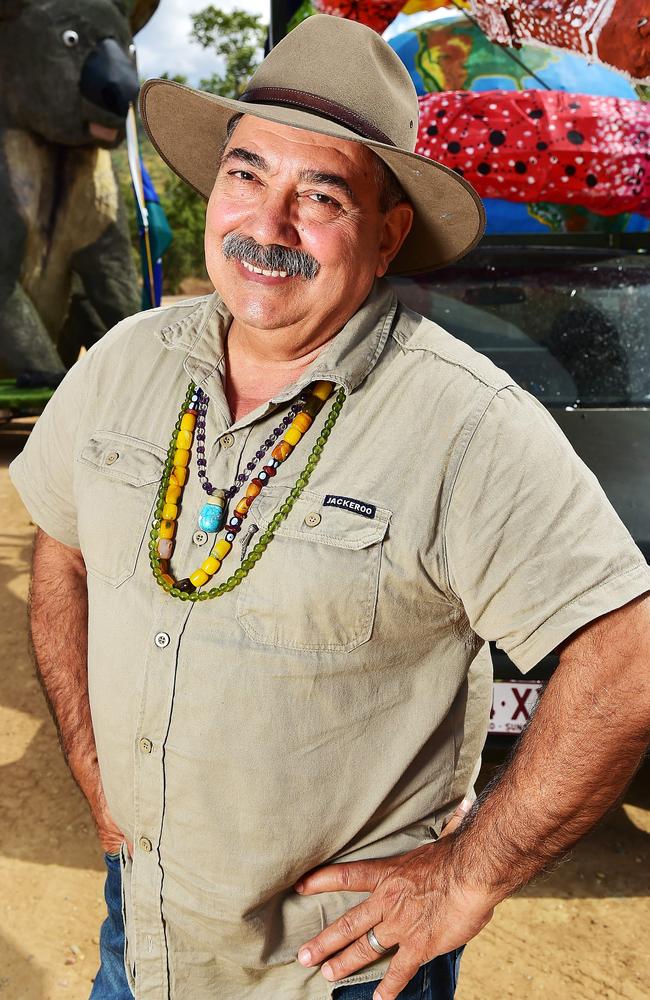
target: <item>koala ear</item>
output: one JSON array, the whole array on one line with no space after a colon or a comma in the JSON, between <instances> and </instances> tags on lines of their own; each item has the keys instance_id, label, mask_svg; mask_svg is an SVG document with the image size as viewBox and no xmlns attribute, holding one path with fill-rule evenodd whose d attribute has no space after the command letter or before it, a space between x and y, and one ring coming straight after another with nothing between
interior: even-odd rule
<instances>
[{"instance_id":1,"label":"koala ear","mask_svg":"<svg viewBox=\"0 0 650 1000\"><path fill-rule=\"evenodd\" d=\"M160 0L132 0L129 18L129 20L133 36L148 22L155 12L159 4Z\"/></svg>"},{"instance_id":2,"label":"koala ear","mask_svg":"<svg viewBox=\"0 0 650 1000\"><path fill-rule=\"evenodd\" d=\"M28 4L27 0L0 0L0 21L18 17L27 6Z\"/></svg>"}]
</instances>

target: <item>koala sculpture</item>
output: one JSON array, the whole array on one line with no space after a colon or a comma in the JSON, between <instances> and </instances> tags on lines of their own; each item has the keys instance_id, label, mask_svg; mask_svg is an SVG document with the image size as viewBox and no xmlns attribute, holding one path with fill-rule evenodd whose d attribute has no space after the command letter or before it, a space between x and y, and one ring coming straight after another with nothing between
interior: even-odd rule
<instances>
[{"instance_id":1,"label":"koala sculpture","mask_svg":"<svg viewBox=\"0 0 650 1000\"><path fill-rule=\"evenodd\" d=\"M124 140L126 115L139 90L133 35L149 20L160 0L0 0L0 319L0 376L15 376L28 371L63 372L76 360L81 346L91 346L109 327L139 308L138 284L132 259L126 214L109 153Z\"/></svg>"}]
</instances>

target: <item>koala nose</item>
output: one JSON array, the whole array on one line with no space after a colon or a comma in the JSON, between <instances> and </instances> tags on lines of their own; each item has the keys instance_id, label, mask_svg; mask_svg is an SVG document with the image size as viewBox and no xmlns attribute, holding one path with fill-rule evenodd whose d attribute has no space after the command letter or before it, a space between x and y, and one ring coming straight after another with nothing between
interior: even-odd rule
<instances>
[{"instance_id":1,"label":"koala nose","mask_svg":"<svg viewBox=\"0 0 650 1000\"><path fill-rule=\"evenodd\" d=\"M82 96L93 104L122 118L126 118L130 101L134 101L139 91L139 85L136 68L117 42L110 37L102 40L88 56L82 68L80 87Z\"/></svg>"}]
</instances>

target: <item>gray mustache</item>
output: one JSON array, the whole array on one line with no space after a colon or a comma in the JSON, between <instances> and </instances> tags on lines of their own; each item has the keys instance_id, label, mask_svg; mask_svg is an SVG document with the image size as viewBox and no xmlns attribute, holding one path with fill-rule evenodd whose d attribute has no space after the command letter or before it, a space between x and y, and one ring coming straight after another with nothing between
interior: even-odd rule
<instances>
[{"instance_id":1,"label":"gray mustache","mask_svg":"<svg viewBox=\"0 0 650 1000\"><path fill-rule=\"evenodd\" d=\"M263 246L259 244L251 237L243 236L232 231L222 240L222 251L226 259L244 259L261 269L283 271L292 276L298 276L308 279L314 278L320 269L320 265L313 256L304 251L278 245Z\"/></svg>"}]
</instances>

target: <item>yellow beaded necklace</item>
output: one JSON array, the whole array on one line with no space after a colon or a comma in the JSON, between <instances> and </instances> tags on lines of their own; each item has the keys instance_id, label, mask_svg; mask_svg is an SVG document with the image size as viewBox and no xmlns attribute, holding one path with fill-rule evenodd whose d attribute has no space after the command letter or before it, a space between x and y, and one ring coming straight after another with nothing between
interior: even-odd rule
<instances>
[{"instance_id":1,"label":"yellow beaded necklace","mask_svg":"<svg viewBox=\"0 0 650 1000\"><path fill-rule=\"evenodd\" d=\"M245 577L262 555L279 525L286 517L307 483L339 414L346 395L342 387L337 394L322 430L315 443L305 466L285 501L271 520L257 543L235 572L219 586L203 591L198 590L217 573L232 547L232 541L252 504L281 463L287 459L333 392L334 383L318 380L310 388L306 402L274 449L269 464L248 486L245 494L236 505L226 529L226 537L216 540L209 555L189 577L178 581L172 576L170 564L184 487L187 481L197 415L197 385L191 381L174 428L156 501L149 542L150 562L155 579L169 596L191 601L212 599L234 589Z\"/></svg>"}]
</instances>

